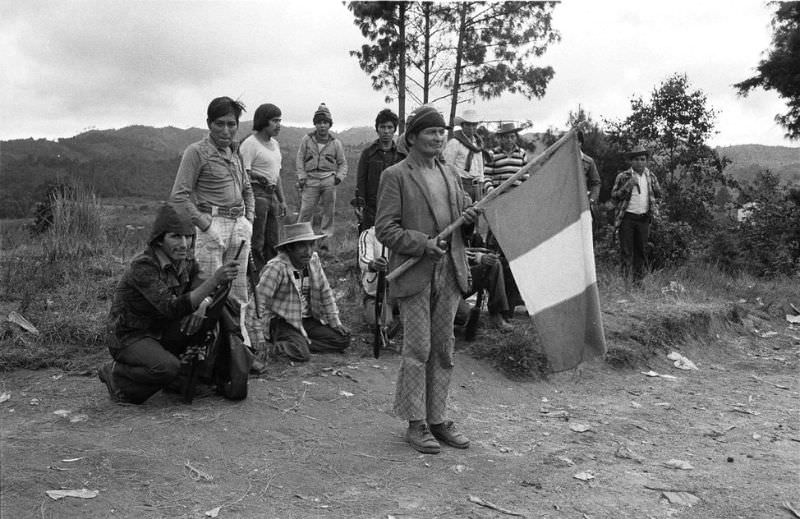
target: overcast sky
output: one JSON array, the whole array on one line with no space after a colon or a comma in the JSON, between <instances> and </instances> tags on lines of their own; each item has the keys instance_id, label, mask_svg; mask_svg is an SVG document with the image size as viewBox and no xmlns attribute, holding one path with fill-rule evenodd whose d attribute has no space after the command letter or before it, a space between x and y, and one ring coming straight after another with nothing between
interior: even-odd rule
<instances>
[{"instance_id":1,"label":"overcast sky","mask_svg":"<svg viewBox=\"0 0 800 519\"><path fill-rule=\"evenodd\" d=\"M349 52L364 42L347 9L337 0L193 1L74 0L66 1L23 0L0 2L0 109L4 115L0 139L69 137L90 127L105 129L137 124L156 126L204 127L207 101L222 94L241 98L248 107L247 120L262 102L273 102L282 108L284 124L310 126L314 110L324 100L333 114L334 130L373 124L375 114L384 107L384 93L376 92ZM556 72L544 98L528 101L523 96L508 95L473 105L488 120L503 119L532 120L537 131L564 126L569 112L582 105L595 120L625 118L630 112L630 97L648 94L672 73L686 73L693 86L706 92L710 106L719 111L713 146L752 143L793 146L800 144L783 138L784 130L774 123L774 115L787 109L774 92L755 91L746 98L738 98L731 85L749 77L771 41L771 11L764 1L712 1L568 0L555 8L554 24L563 39L548 50L539 63L553 66Z\"/></svg>"}]
</instances>

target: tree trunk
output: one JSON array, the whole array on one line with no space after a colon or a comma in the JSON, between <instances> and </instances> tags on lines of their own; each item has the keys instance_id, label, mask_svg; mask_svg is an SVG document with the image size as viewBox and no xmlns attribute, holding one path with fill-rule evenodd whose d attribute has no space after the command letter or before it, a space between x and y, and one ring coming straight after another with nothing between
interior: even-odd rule
<instances>
[{"instance_id":1,"label":"tree trunk","mask_svg":"<svg viewBox=\"0 0 800 519\"><path fill-rule=\"evenodd\" d=\"M399 6L398 29L400 47L399 52L398 92L399 129L397 134L402 134L405 129L405 111L406 89L406 43L405 34L406 22L405 18L406 12L406 4L400 1Z\"/></svg>"},{"instance_id":2,"label":"tree trunk","mask_svg":"<svg viewBox=\"0 0 800 519\"><path fill-rule=\"evenodd\" d=\"M427 3L423 3L424 27L424 59L423 82L423 104L427 104L429 100L430 80L430 41L431 37L430 30L430 16L431 4L426 2Z\"/></svg>"},{"instance_id":3,"label":"tree trunk","mask_svg":"<svg viewBox=\"0 0 800 519\"><path fill-rule=\"evenodd\" d=\"M463 56L463 44L466 27L466 18L469 7L469 3L462 3L459 7L459 16L458 41L456 51L456 56L455 69L453 83L451 94L451 105L449 122L451 129L449 132L449 137L452 137L452 127L454 124L456 114L456 110L458 102L458 94L460 86L461 71Z\"/></svg>"}]
</instances>

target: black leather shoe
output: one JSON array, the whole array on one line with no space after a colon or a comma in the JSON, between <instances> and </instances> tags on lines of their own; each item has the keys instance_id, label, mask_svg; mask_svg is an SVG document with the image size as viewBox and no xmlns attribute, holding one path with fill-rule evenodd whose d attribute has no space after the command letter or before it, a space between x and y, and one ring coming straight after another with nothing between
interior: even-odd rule
<instances>
[{"instance_id":1,"label":"black leather shoe","mask_svg":"<svg viewBox=\"0 0 800 519\"><path fill-rule=\"evenodd\" d=\"M440 451L440 446L429 429L427 424L423 422L416 424L410 424L406 434L406 439L411 446L418 451L427 454L438 454Z\"/></svg>"},{"instance_id":2,"label":"black leather shoe","mask_svg":"<svg viewBox=\"0 0 800 519\"><path fill-rule=\"evenodd\" d=\"M114 387L112 375L114 362L110 362L105 364L98 369L98 377L106 386L111 400L117 403L130 403L118 389Z\"/></svg>"},{"instance_id":3,"label":"black leather shoe","mask_svg":"<svg viewBox=\"0 0 800 519\"><path fill-rule=\"evenodd\" d=\"M457 431L456 427L452 421L446 421L440 424L434 424L430 425L430 430L434 437L441 442L458 449L464 449L469 448L470 440L461 433Z\"/></svg>"}]
</instances>

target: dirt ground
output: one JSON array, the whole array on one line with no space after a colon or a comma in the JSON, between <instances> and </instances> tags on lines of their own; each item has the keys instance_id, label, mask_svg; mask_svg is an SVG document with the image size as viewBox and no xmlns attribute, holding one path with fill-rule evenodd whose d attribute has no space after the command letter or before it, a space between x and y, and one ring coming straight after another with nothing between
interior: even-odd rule
<instances>
[{"instance_id":1,"label":"dirt ground","mask_svg":"<svg viewBox=\"0 0 800 519\"><path fill-rule=\"evenodd\" d=\"M250 397L238 403L210 395L185 406L176 395L158 394L143 406L113 405L94 372L18 371L2 374L0 393L11 394L0 406L2 441L2 518L252 518L644 518L791 518L784 502L800 511L800 446L798 345L733 336L682 346L681 352L698 365L699 371L676 370L664 356L651 357L648 366L622 370L598 362L536 382L513 382L484 362L459 352L452 386L451 416L473 442L465 451L444 447L440 455L420 455L403 441L404 424L390 414L399 356L389 353L377 360L365 355L370 347L362 337L345 356L319 355L306 365L274 364L265 375L250 380ZM51 499L47 490L96 490L96 497ZM650 369L676 379L643 375Z\"/></svg>"}]
</instances>

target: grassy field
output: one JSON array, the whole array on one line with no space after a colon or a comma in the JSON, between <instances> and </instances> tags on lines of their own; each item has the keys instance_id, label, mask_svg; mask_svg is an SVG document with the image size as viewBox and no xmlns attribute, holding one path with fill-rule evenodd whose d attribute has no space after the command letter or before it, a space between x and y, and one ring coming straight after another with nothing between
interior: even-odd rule
<instances>
[{"instance_id":1,"label":"grassy field","mask_svg":"<svg viewBox=\"0 0 800 519\"><path fill-rule=\"evenodd\" d=\"M30 236L25 220L3 221L0 230L2 240L0 308L4 316L15 310L38 328L38 336L5 322L0 340L0 369L56 367L71 370L88 370L107 356L105 319L116 283L132 257L143 249L158 202L139 199L96 200L88 193L78 193L73 201L62 201L55 227L40 236ZM643 286L627 294L613 264L599 267L598 276L609 348L608 363L620 366L640 364L647 356L693 336L709 333L710 322L727 322L741 326L742 318L777 319L790 312L789 305L798 292L798 278L785 278L767 281L744 276L732 278L703 263L654 273L647 278ZM337 224L332 254L323 258L345 321L356 333L369 334L361 322L356 254L357 226L349 205L348 189L343 187L337 201ZM537 351L536 332L526 319L518 319L515 333L462 345L479 358L488 358L511 377L540 376L547 366Z\"/></svg>"}]
</instances>

